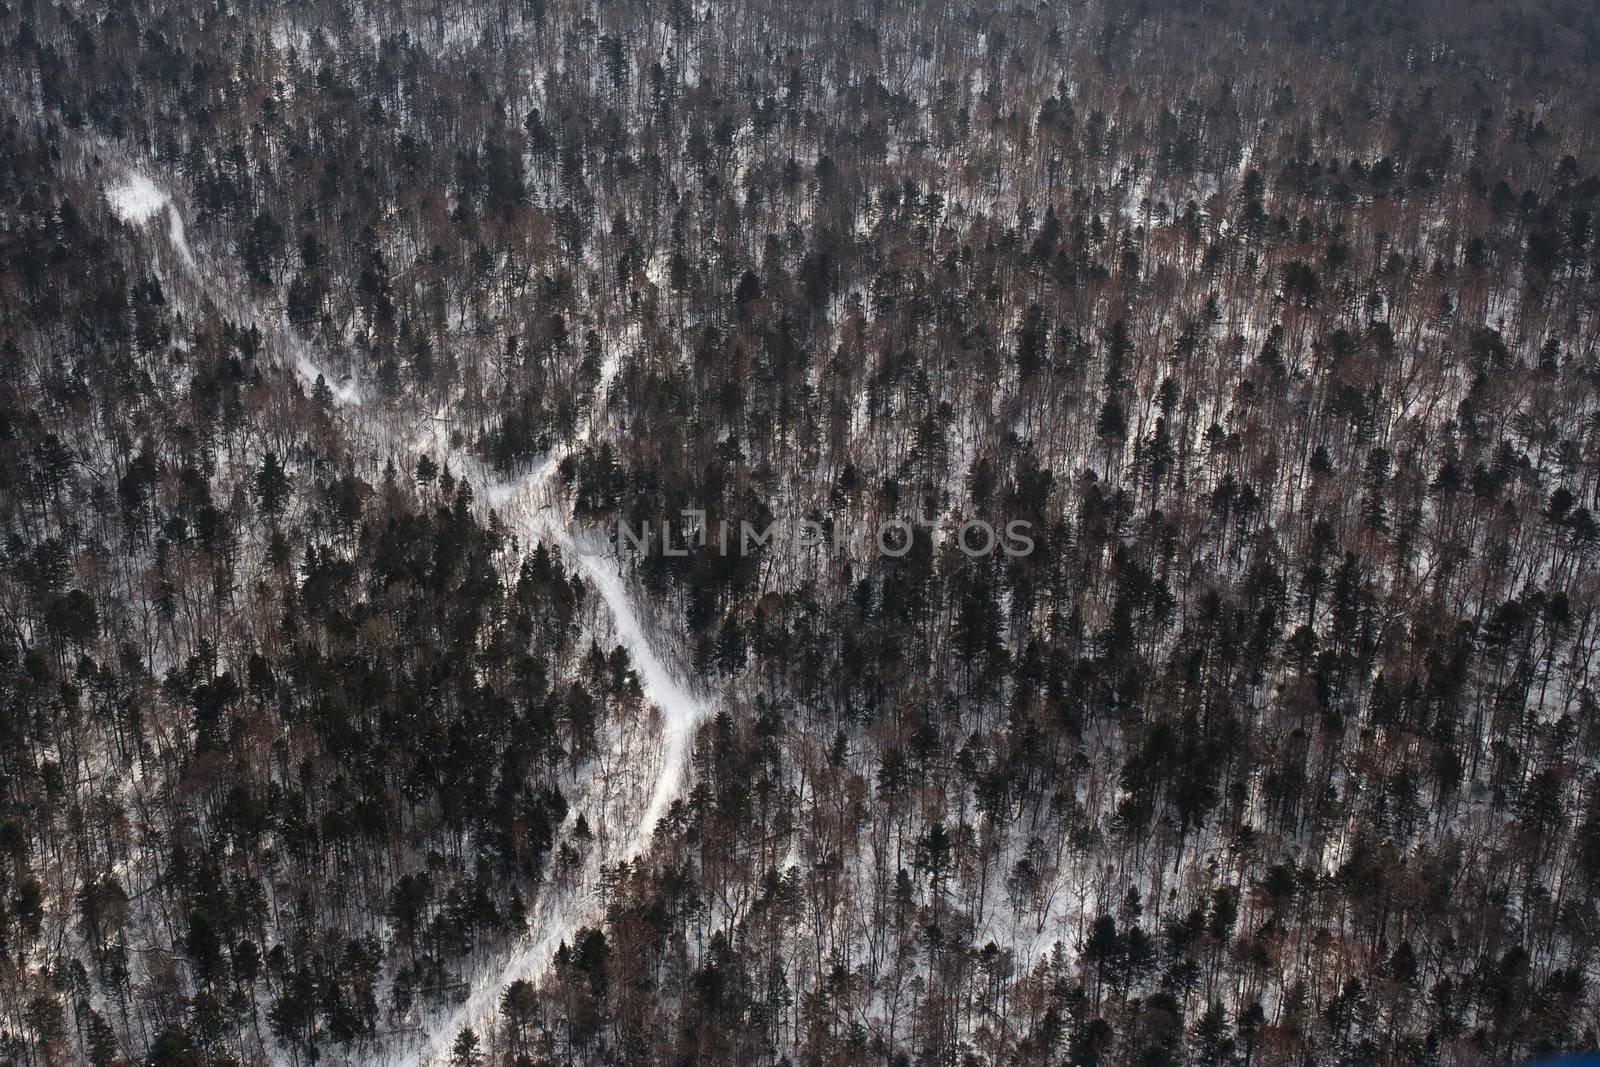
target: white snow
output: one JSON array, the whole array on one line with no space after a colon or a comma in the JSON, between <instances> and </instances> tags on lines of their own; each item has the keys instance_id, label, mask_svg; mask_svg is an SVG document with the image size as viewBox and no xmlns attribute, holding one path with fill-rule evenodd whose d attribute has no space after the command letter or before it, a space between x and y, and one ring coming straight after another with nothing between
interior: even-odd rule
<instances>
[{"instance_id":1,"label":"white snow","mask_svg":"<svg viewBox=\"0 0 1600 1067\"><path fill-rule=\"evenodd\" d=\"M156 213L165 209L169 203L168 198L147 176L133 171L123 183L106 191L106 196L113 210L126 224L144 224Z\"/></svg>"},{"instance_id":2,"label":"white snow","mask_svg":"<svg viewBox=\"0 0 1600 1067\"><path fill-rule=\"evenodd\" d=\"M181 213L175 206L169 204L169 231L170 237L180 256L190 271L198 273L198 267L187 240L185 228Z\"/></svg>"},{"instance_id":3,"label":"white snow","mask_svg":"<svg viewBox=\"0 0 1600 1067\"><path fill-rule=\"evenodd\" d=\"M174 248L187 269L198 276L200 272L186 237L186 231L182 216L167 194L160 189L151 178L138 170L131 170L121 183L107 189L105 195L113 211L125 224L141 226L151 222L157 215L164 215L168 218L169 236Z\"/></svg>"},{"instance_id":4,"label":"white snow","mask_svg":"<svg viewBox=\"0 0 1600 1067\"><path fill-rule=\"evenodd\" d=\"M621 858L631 860L644 850L660 820L681 789L690 756L695 729L707 712L706 707L675 678L654 653L612 561L585 555L579 559L585 574L611 607L619 641L627 648L646 694L662 713L664 748L650 804L641 815Z\"/></svg>"},{"instance_id":5,"label":"white snow","mask_svg":"<svg viewBox=\"0 0 1600 1067\"><path fill-rule=\"evenodd\" d=\"M295 365L297 372L308 385L314 386L319 379L328 387L336 405L342 407L359 405L362 400L362 395L356 382L352 379L336 380L304 355L297 357Z\"/></svg>"}]
</instances>

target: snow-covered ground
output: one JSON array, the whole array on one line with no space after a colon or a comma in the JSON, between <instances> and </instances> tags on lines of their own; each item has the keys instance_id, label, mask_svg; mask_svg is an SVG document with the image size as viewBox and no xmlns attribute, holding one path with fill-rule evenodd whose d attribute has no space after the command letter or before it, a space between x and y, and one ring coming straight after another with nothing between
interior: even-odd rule
<instances>
[{"instance_id":1,"label":"snow-covered ground","mask_svg":"<svg viewBox=\"0 0 1600 1067\"><path fill-rule=\"evenodd\" d=\"M113 210L125 223L137 225L147 222L156 212L165 210L169 202L167 197L150 178L139 172L132 172L122 183L107 189L106 196Z\"/></svg>"},{"instance_id":2,"label":"snow-covered ground","mask_svg":"<svg viewBox=\"0 0 1600 1067\"><path fill-rule=\"evenodd\" d=\"M106 189L105 195L114 213L126 224L136 226L148 226L158 215L165 216L168 222L168 235L174 251L197 281L204 281L188 241L181 213L172 202L170 197L148 176L139 170L131 170L121 182Z\"/></svg>"}]
</instances>

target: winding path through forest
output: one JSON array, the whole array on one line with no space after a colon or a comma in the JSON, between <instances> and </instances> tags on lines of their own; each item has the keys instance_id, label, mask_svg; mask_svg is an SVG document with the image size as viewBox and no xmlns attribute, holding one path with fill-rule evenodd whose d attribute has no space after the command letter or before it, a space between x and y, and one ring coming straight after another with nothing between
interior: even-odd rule
<instances>
[{"instance_id":1,"label":"winding path through forest","mask_svg":"<svg viewBox=\"0 0 1600 1067\"><path fill-rule=\"evenodd\" d=\"M657 824L681 791L697 726L708 715L709 702L694 693L657 654L615 558L580 550L567 531L567 517L550 485L563 453L554 453L525 475L509 481L499 478L475 456L447 446L451 421L447 413L428 421L426 430L404 443L413 452L447 453L452 467L482 489L479 499L494 509L528 548L542 541L557 545L605 603L616 641L627 651L647 704L659 713L653 729L634 729L638 724L619 724L609 759L586 768L570 801L566 831L581 812L597 829L577 876L565 881L547 878L534 905L531 926L496 971L475 976L467 999L449 1011L421 1013L421 1043L400 1038L381 1043L367 1056L351 1056L349 1062L434 1064L446 1060L458 1035L468 1026L484 1033L506 988L518 980L536 981L546 973L558 948L585 926L602 920L600 882L603 869L635 858L648 847ZM170 195L136 167L106 194L114 209L128 225L145 226L158 219L168 222L166 235L191 279L211 303L255 318L281 364L311 383L322 373L277 316L221 286L237 273L221 266L209 273L201 268L184 234L181 211ZM395 440L382 416L366 406L358 383L330 383L350 435L376 446ZM615 359L608 360L595 393L603 396L617 370ZM613 788L612 770L622 779L622 788Z\"/></svg>"},{"instance_id":2,"label":"winding path through forest","mask_svg":"<svg viewBox=\"0 0 1600 1067\"><path fill-rule=\"evenodd\" d=\"M624 766L643 771L647 802L641 807L634 802L641 792L625 788L614 794L606 788L596 767L572 800L568 826L581 811L593 822L598 808L603 811L603 828L595 838L576 881L566 885L546 881L529 932L492 977L478 976L466 1001L438 1023L425 1023L426 1037L420 1049L402 1050L406 1062L429 1064L445 1061L458 1034L469 1026L482 1033L496 1011L504 990L517 980L536 981L547 971L558 948L579 930L603 917L599 882L603 868L634 859L648 847L657 824L681 791L697 726L708 715L708 703L690 690L657 654L614 558L578 549L567 532L564 513L552 500L548 488L560 456L552 456L518 481L496 481L476 458L457 452L450 457L453 468L477 474L484 498L529 546L541 541L558 545L608 607L616 640L627 651L647 702L659 711L657 746L640 745L631 730L619 730L619 739L635 738L633 746L621 742L614 754Z\"/></svg>"}]
</instances>

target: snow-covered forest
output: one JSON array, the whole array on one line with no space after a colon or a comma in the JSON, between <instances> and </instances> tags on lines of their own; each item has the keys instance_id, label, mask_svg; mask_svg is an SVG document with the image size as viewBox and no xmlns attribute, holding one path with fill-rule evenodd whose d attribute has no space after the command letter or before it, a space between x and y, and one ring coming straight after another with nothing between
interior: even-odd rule
<instances>
[{"instance_id":1,"label":"snow-covered forest","mask_svg":"<svg viewBox=\"0 0 1600 1067\"><path fill-rule=\"evenodd\" d=\"M1600 1044L1600 60L1600 9L1577 0L288 0L0 0L0 1064L576 1067L1241 1067L1495 1063ZM1032 532L1028 553L962 551L971 517ZM853 535L890 522L913 532L904 553ZM776 524L770 540L706 533Z\"/></svg>"}]
</instances>

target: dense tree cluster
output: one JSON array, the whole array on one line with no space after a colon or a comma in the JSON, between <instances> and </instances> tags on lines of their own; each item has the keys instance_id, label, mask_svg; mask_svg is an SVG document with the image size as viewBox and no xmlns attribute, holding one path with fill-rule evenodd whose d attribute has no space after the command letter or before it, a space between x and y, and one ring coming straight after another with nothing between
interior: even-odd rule
<instances>
[{"instance_id":1,"label":"dense tree cluster","mask_svg":"<svg viewBox=\"0 0 1600 1067\"><path fill-rule=\"evenodd\" d=\"M441 1043L459 1064L1073 1064L1482 1063L1600 1042L1600 663L1600 237L1600 14L1576 2L1449 0L705 3L580 0L276 3L9 0L0 13L0 1061L222 1064L404 1056L474 989L496 1007ZM641 851L600 871L599 906L537 975L485 988L609 835L592 792L652 713L643 683L569 545L510 516L534 472L562 514L607 530L657 645L709 703L686 784ZM969 555L958 538L967 518L1029 524L1031 553ZM903 555L851 537L894 520L915 531ZM780 521L771 542L699 535Z\"/></svg>"}]
</instances>

